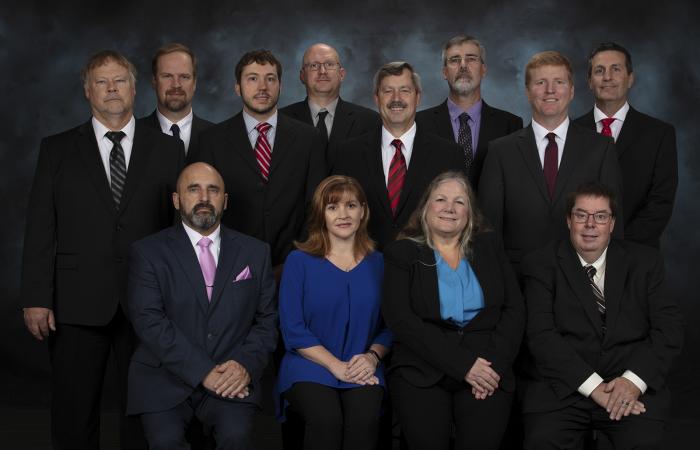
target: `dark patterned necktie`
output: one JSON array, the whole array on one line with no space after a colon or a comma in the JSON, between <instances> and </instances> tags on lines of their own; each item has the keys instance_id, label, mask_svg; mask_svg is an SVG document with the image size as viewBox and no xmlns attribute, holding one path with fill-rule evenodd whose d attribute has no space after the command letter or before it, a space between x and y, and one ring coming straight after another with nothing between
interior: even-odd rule
<instances>
[{"instance_id":1,"label":"dark patterned necktie","mask_svg":"<svg viewBox=\"0 0 700 450\"><path fill-rule=\"evenodd\" d=\"M387 184L387 188L390 206L394 217L396 216L396 212L399 202L401 193L404 183L406 172L406 162L402 150L402 140L396 139L391 142L391 145L395 147L395 152L390 163L388 179Z\"/></svg>"},{"instance_id":2,"label":"dark patterned necktie","mask_svg":"<svg viewBox=\"0 0 700 450\"><path fill-rule=\"evenodd\" d=\"M555 139L556 135L553 133L548 133L546 136L549 142L546 147L545 151L543 171L549 194L551 199L553 199L558 168L558 147Z\"/></svg>"},{"instance_id":3,"label":"dark patterned necktie","mask_svg":"<svg viewBox=\"0 0 700 450\"><path fill-rule=\"evenodd\" d=\"M272 126L266 122L261 122L256 127L259 133L255 146L256 159L262 176L265 181L268 181L271 162L271 156L272 150L266 134Z\"/></svg>"},{"instance_id":4,"label":"dark patterned necktie","mask_svg":"<svg viewBox=\"0 0 700 450\"><path fill-rule=\"evenodd\" d=\"M465 112L459 115L460 127L458 133L458 143L463 149L465 157L467 173L470 170L474 156L472 144L472 136L471 129L468 123L470 116Z\"/></svg>"},{"instance_id":5,"label":"dark patterned necktie","mask_svg":"<svg viewBox=\"0 0 700 450\"><path fill-rule=\"evenodd\" d=\"M603 136L613 137L612 133L611 124L616 120L613 118L605 118L601 120L602 127L601 132Z\"/></svg>"},{"instance_id":6,"label":"dark patterned necktie","mask_svg":"<svg viewBox=\"0 0 700 450\"><path fill-rule=\"evenodd\" d=\"M597 271L595 267L591 265L586 265L585 269L596 303L597 309L600 314L603 321L603 329L605 332L605 318L606 308L604 295L603 293L594 281L594 277Z\"/></svg>"},{"instance_id":7,"label":"dark patterned necktie","mask_svg":"<svg viewBox=\"0 0 700 450\"><path fill-rule=\"evenodd\" d=\"M125 133L121 131L115 132L111 131L106 133L106 137L113 143L109 158L110 164L110 181L113 199L117 208L119 207L125 184L126 174L126 165L124 152L120 142L125 137Z\"/></svg>"},{"instance_id":8,"label":"dark patterned necktie","mask_svg":"<svg viewBox=\"0 0 700 450\"><path fill-rule=\"evenodd\" d=\"M319 131L326 142L329 138L329 134L325 120L326 117L329 113L325 110L321 110L318 114L318 121L316 127Z\"/></svg>"},{"instance_id":9,"label":"dark patterned necktie","mask_svg":"<svg viewBox=\"0 0 700 450\"><path fill-rule=\"evenodd\" d=\"M173 123L170 129L172 133L173 137L182 141L180 134L180 129L178 125Z\"/></svg>"}]
</instances>

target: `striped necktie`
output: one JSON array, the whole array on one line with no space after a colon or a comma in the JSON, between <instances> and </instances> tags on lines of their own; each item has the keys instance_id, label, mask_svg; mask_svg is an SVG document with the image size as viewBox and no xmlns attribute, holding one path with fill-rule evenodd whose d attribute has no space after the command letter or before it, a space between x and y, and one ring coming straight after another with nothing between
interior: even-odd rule
<instances>
[{"instance_id":1,"label":"striped necktie","mask_svg":"<svg viewBox=\"0 0 700 450\"><path fill-rule=\"evenodd\" d=\"M265 181L269 180L269 176L271 161L271 156L272 150L266 134L272 126L266 122L261 122L255 127L259 133L255 146L256 159L262 176Z\"/></svg>"},{"instance_id":2,"label":"striped necktie","mask_svg":"<svg viewBox=\"0 0 700 450\"><path fill-rule=\"evenodd\" d=\"M594 277L597 271L595 267L591 265L587 265L584 269L585 269L596 303L597 309L600 314L603 321L603 330L605 333L605 322L606 308L604 295L603 293L594 281Z\"/></svg>"},{"instance_id":3,"label":"striped necktie","mask_svg":"<svg viewBox=\"0 0 700 450\"><path fill-rule=\"evenodd\" d=\"M121 131L115 132L111 131L106 133L106 137L113 143L113 147L110 152L109 163L110 161L110 181L113 199L118 210L125 185L126 173L126 165L124 152L120 142L125 137L125 133Z\"/></svg>"},{"instance_id":4,"label":"striped necktie","mask_svg":"<svg viewBox=\"0 0 700 450\"><path fill-rule=\"evenodd\" d=\"M389 201L393 215L396 217L396 213L400 198L401 193L404 183L406 172L406 162L402 150L402 140L396 139L391 142L391 145L395 147L395 152L390 163L387 186Z\"/></svg>"}]
</instances>

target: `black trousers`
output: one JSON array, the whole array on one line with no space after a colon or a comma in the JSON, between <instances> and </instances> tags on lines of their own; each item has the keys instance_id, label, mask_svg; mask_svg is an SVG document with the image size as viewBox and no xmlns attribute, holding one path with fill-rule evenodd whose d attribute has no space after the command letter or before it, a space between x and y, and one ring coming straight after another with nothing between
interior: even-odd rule
<instances>
[{"instance_id":1,"label":"black trousers","mask_svg":"<svg viewBox=\"0 0 700 450\"><path fill-rule=\"evenodd\" d=\"M338 389L312 382L300 382L294 384L284 395L289 402L291 408L301 416L305 423L304 450L371 450L376 448L378 427L384 390L382 386L365 386L349 389Z\"/></svg>"},{"instance_id":2,"label":"black trousers","mask_svg":"<svg viewBox=\"0 0 700 450\"><path fill-rule=\"evenodd\" d=\"M52 392L51 423L53 450L99 450L100 404L104 377L110 354L114 353L117 373L116 377L120 416L120 434L121 448L126 450L145 449L146 444L140 422L136 417L125 417L128 367L131 355L134 349L136 339L130 324L119 306L116 313L108 325L99 327L58 324L56 332L51 334L49 341L49 352L52 368Z\"/></svg>"},{"instance_id":3,"label":"black trousers","mask_svg":"<svg viewBox=\"0 0 700 450\"><path fill-rule=\"evenodd\" d=\"M454 438L454 450L469 450L498 449L506 426L514 394L498 389L493 395L483 400L475 399L468 384L445 377L437 384L429 387L417 387L403 379L400 374L394 374L390 379L389 391L405 440L410 450L447 450L452 448L450 441Z\"/></svg>"}]
</instances>

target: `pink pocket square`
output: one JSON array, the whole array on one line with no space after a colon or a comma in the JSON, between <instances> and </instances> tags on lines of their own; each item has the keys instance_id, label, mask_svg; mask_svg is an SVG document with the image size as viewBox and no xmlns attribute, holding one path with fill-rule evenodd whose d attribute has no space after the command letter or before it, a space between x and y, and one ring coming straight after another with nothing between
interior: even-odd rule
<instances>
[{"instance_id":1,"label":"pink pocket square","mask_svg":"<svg viewBox=\"0 0 700 450\"><path fill-rule=\"evenodd\" d=\"M234 283L252 278L252 275L249 266L246 266L235 278Z\"/></svg>"}]
</instances>

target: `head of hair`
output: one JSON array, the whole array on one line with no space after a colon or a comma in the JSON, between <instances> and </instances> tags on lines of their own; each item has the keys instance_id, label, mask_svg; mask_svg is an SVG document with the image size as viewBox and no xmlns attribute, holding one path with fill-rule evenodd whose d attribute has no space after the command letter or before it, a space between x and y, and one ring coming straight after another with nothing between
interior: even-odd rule
<instances>
[{"instance_id":1,"label":"head of hair","mask_svg":"<svg viewBox=\"0 0 700 450\"><path fill-rule=\"evenodd\" d=\"M443 66L447 65L446 53L451 47L465 43L470 43L478 47L481 61L484 65L486 62L486 50L482 44L475 37L468 35L458 35L451 38L443 44L441 55Z\"/></svg>"},{"instance_id":2,"label":"head of hair","mask_svg":"<svg viewBox=\"0 0 700 450\"><path fill-rule=\"evenodd\" d=\"M113 50L102 50L90 56L90 57L81 71L81 78L84 84L86 84L92 70L106 64L111 61L127 69L131 78L132 83L136 83L137 72L135 67L125 56L118 52Z\"/></svg>"},{"instance_id":3,"label":"head of hair","mask_svg":"<svg viewBox=\"0 0 700 450\"><path fill-rule=\"evenodd\" d=\"M630 52L624 47L614 42L605 42L597 45L591 52L588 59L587 77L590 78L592 73L592 61L595 55L601 52L606 51L616 51L622 53L625 57L625 65L628 73L633 73L632 58Z\"/></svg>"},{"instance_id":4,"label":"head of hair","mask_svg":"<svg viewBox=\"0 0 700 450\"><path fill-rule=\"evenodd\" d=\"M177 52L181 52L187 54L190 58L192 62L193 77L196 78L197 72L197 61L196 57L194 53L191 49L186 46L182 44L173 42L174 43L169 43L159 48L153 58L151 66L153 76L156 77L158 70L158 64L159 58L167 54Z\"/></svg>"},{"instance_id":5,"label":"head of hair","mask_svg":"<svg viewBox=\"0 0 700 450\"><path fill-rule=\"evenodd\" d=\"M236 83L240 85L243 69L247 66L254 63L262 65L267 64L273 65L276 70L278 79L281 83L282 77L282 67L280 61L275 57L271 51L264 49L258 49L245 53L239 60L235 68Z\"/></svg>"},{"instance_id":6,"label":"head of hair","mask_svg":"<svg viewBox=\"0 0 700 450\"><path fill-rule=\"evenodd\" d=\"M395 61L383 65L375 74L373 83L374 85L374 95L378 94L381 83L383 79L389 76L401 76L406 69L410 72L412 81L415 89L418 93L422 92L421 80L419 74L414 69L412 65L404 61Z\"/></svg>"},{"instance_id":7,"label":"head of hair","mask_svg":"<svg viewBox=\"0 0 700 450\"><path fill-rule=\"evenodd\" d=\"M331 245L325 218L325 211L328 204L339 202L345 194L353 195L365 211L355 235L354 244L354 253L356 258L360 258L374 250L374 242L370 239L367 228L370 213L367 203L367 198L361 186L357 180L349 176L335 175L326 178L319 184L314 193L307 221L308 237L304 242L295 242L296 247L305 252L318 257L324 257L331 251Z\"/></svg>"},{"instance_id":8,"label":"head of hair","mask_svg":"<svg viewBox=\"0 0 700 450\"><path fill-rule=\"evenodd\" d=\"M591 182L586 182L581 184L573 191L568 194L566 200L566 213L568 217L571 214L576 202L579 197L587 197L604 198L608 199L610 209L613 217L616 216L617 207L616 196L613 190L603 183L596 181Z\"/></svg>"},{"instance_id":9,"label":"head of hair","mask_svg":"<svg viewBox=\"0 0 700 450\"><path fill-rule=\"evenodd\" d=\"M531 70L545 66L563 66L567 71L569 82L573 85L574 82L572 66L568 58L560 52L554 51L546 51L537 53L530 58L525 68L525 85L528 86L531 80Z\"/></svg>"},{"instance_id":10,"label":"head of hair","mask_svg":"<svg viewBox=\"0 0 700 450\"><path fill-rule=\"evenodd\" d=\"M448 171L440 174L434 178L424 193L406 225L396 239L409 239L435 249L431 234L427 222L428 204L433 193L441 184L450 181L455 181L460 184L466 193L468 214L466 225L459 238L459 244L462 255L469 257L471 253L471 243L475 234L487 229L485 220L476 205L475 195L467 178L462 172L454 171Z\"/></svg>"}]
</instances>

